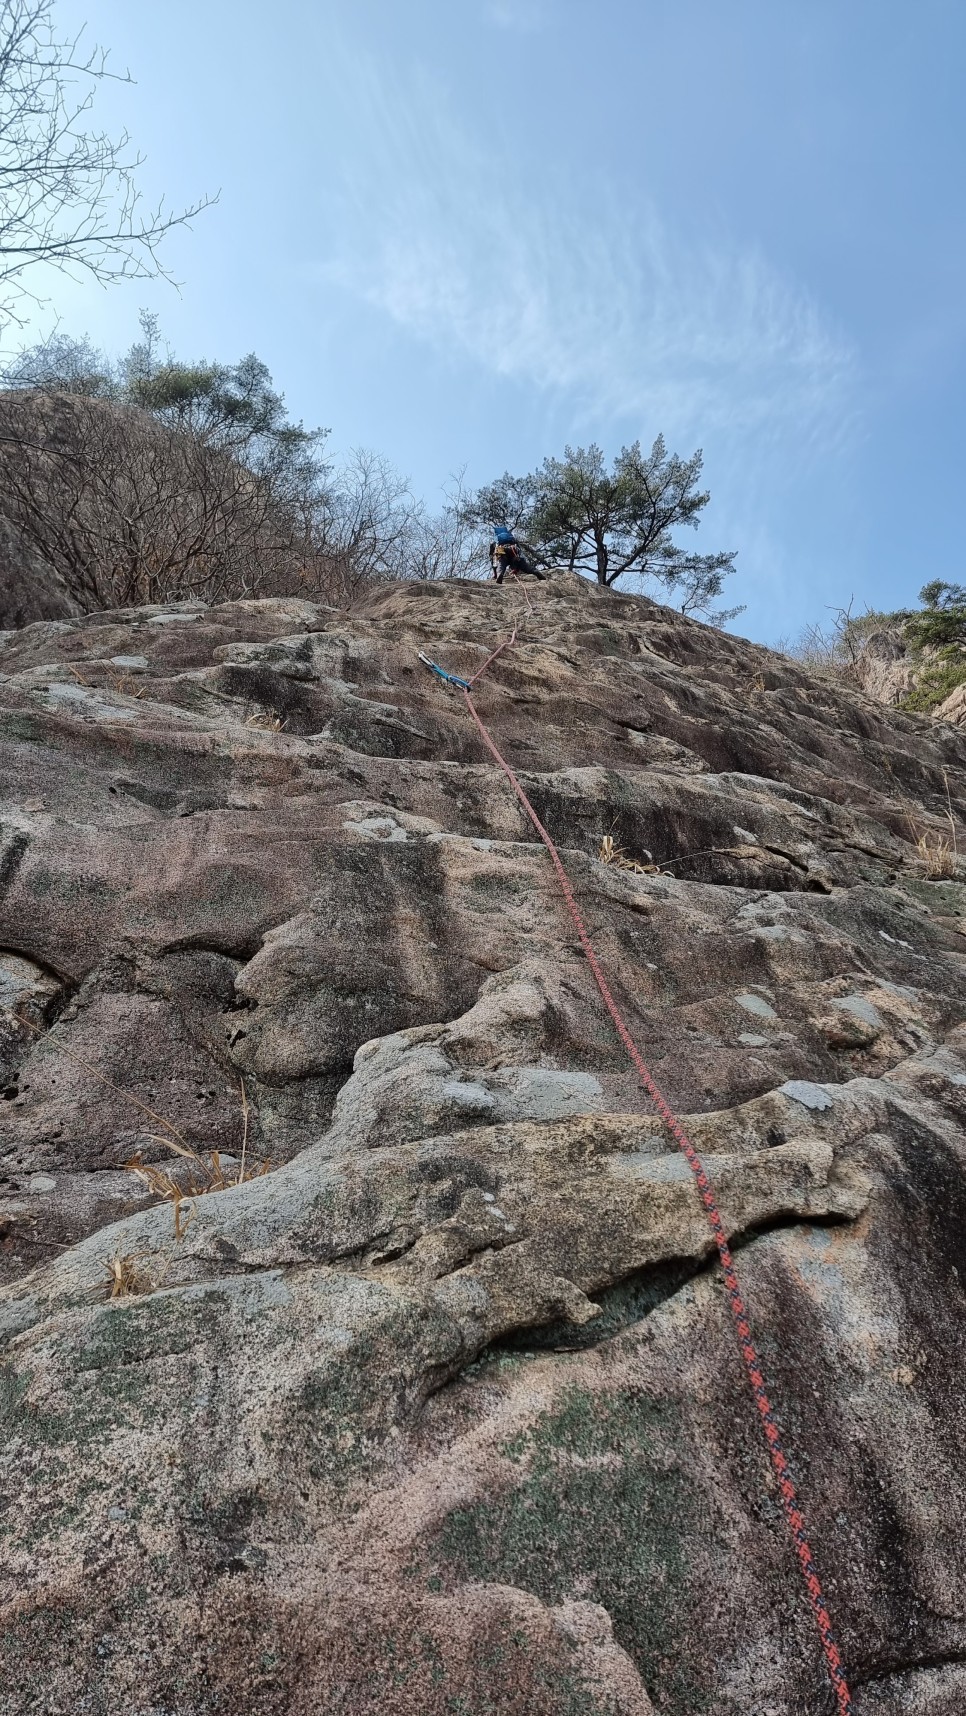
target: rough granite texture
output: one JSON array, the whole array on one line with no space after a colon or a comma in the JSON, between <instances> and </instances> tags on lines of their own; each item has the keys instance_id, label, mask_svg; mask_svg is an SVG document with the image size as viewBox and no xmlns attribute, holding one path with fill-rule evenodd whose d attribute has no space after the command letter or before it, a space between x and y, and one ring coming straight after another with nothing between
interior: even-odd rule
<instances>
[{"instance_id":1,"label":"rough granite texture","mask_svg":"<svg viewBox=\"0 0 966 1716\"><path fill-rule=\"evenodd\" d=\"M820 1716L832 1708L800 1575L786 1534L701 1208L686 1171L627 1068L538 844L460 704L416 660L420 648L459 673L476 669L521 610L519 589L446 583L392 587L351 617L292 599L147 609L38 623L0 637L0 1121L0 1418L0 1716ZM860 1716L959 1716L966 1707L966 1302L966 879L927 880L914 841L966 797L966 731L892 710L643 599L604 593L565 574L535 595L536 618L480 686L479 705L561 848L590 928L639 1043L705 1157L731 1237ZM231 1171L243 1145L242 1082L250 1108L246 1157L272 1171L222 1192L162 1202L125 1165L136 1153L189 1188L193 1166L169 1150L170 1128ZM605 834L655 874L600 863ZM109 1299L112 1264L131 1291Z\"/></svg>"},{"instance_id":2,"label":"rough granite texture","mask_svg":"<svg viewBox=\"0 0 966 1716\"><path fill-rule=\"evenodd\" d=\"M851 671L862 690L877 701L896 706L916 689L925 671L943 664L935 649L928 648L921 652L913 650L905 639L903 622L885 620L882 626L868 634L859 643ZM930 713L933 720L966 727L966 684L959 684Z\"/></svg>"}]
</instances>

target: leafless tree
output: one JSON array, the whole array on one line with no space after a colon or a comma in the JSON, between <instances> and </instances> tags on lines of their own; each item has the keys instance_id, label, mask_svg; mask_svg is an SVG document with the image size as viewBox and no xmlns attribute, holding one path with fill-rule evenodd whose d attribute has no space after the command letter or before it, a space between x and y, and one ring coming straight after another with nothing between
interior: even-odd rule
<instances>
[{"instance_id":1,"label":"leafless tree","mask_svg":"<svg viewBox=\"0 0 966 1716\"><path fill-rule=\"evenodd\" d=\"M412 493L407 481L384 456L368 449L354 449L332 475L315 522L315 551L306 572L306 585L335 605L353 605L384 580L431 579L472 575L485 560L478 529L466 521L462 499L462 476L456 478L453 490L445 495L443 508L434 515Z\"/></svg>"},{"instance_id":2,"label":"leafless tree","mask_svg":"<svg viewBox=\"0 0 966 1716\"><path fill-rule=\"evenodd\" d=\"M417 579L476 578L487 576L489 571L488 541L489 531L469 519L463 471L451 479L451 486L444 494L444 505L438 513L430 513L420 506L414 525L408 575Z\"/></svg>"},{"instance_id":3,"label":"leafless tree","mask_svg":"<svg viewBox=\"0 0 966 1716\"><path fill-rule=\"evenodd\" d=\"M395 576L407 550L414 502L407 483L384 456L368 449L354 449L332 478L321 521L323 547L333 556L351 564L354 578L364 581Z\"/></svg>"},{"instance_id":4,"label":"leafless tree","mask_svg":"<svg viewBox=\"0 0 966 1716\"><path fill-rule=\"evenodd\" d=\"M196 436L178 434L136 408L66 394L0 393L0 478L4 513L23 541L57 571L68 591L86 610L199 597L207 601L289 592L301 587L311 548L311 524L263 479L225 451Z\"/></svg>"},{"instance_id":5,"label":"leafless tree","mask_svg":"<svg viewBox=\"0 0 966 1716\"><path fill-rule=\"evenodd\" d=\"M865 636L877 617L870 612L857 618L853 614L854 598L850 598L848 606L829 608L832 618L829 622L814 621L807 623L795 638L780 638L774 647L781 653L812 671L850 680L856 680L858 662Z\"/></svg>"},{"instance_id":6,"label":"leafless tree","mask_svg":"<svg viewBox=\"0 0 966 1716\"><path fill-rule=\"evenodd\" d=\"M54 21L54 0L0 0L0 317L22 325L24 303L38 300L25 280L37 263L90 274L100 282L168 275L157 254L167 233L195 217L213 199L203 198L178 214L163 205L146 210L135 180L142 158L133 151L126 131L113 138L88 123L98 85L113 75L102 50L62 36ZM117 81L132 81L126 72Z\"/></svg>"}]
</instances>

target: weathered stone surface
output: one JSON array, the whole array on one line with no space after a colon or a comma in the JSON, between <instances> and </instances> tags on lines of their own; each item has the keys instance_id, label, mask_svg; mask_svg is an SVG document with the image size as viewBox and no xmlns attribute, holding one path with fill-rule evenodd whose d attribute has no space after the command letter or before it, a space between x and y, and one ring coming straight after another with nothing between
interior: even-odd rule
<instances>
[{"instance_id":1,"label":"weathered stone surface","mask_svg":"<svg viewBox=\"0 0 966 1716\"><path fill-rule=\"evenodd\" d=\"M961 684L941 703L935 713L936 718L961 727L966 726L966 685Z\"/></svg>"},{"instance_id":2,"label":"weathered stone surface","mask_svg":"<svg viewBox=\"0 0 966 1716\"><path fill-rule=\"evenodd\" d=\"M292 600L135 610L25 628L0 640L2 1203L0 1317L2 1714L365 1716L531 1716L813 1716L832 1709L803 1591L765 1459L702 1209L687 1170L627 1069L545 860L462 708L416 661L420 648L459 673L478 668L519 610L519 591L451 583L394 587L353 617ZM966 1269L966 880L926 880L911 835L964 802L966 734L882 707L667 610L562 577L536 597L537 616L480 687L479 704L556 838L632 1029L707 1163L732 1241L861 1716L958 1716L966 1691L964 1276ZM271 1160L264 1176L200 1196L178 1141L227 1166ZM186 1194L173 1206L124 1167L135 1152ZM604 834L657 873L599 863Z\"/></svg>"},{"instance_id":3,"label":"weathered stone surface","mask_svg":"<svg viewBox=\"0 0 966 1716\"><path fill-rule=\"evenodd\" d=\"M897 705L914 687L916 680L916 669L912 654L907 647L900 626L876 629L861 640L855 659L855 671L858 681L867 694L879 701L889 705Z\"/></svg>"},{"instance_id":4,"label":"weathered stone surface","mask_svg":"<svg viewBox=\"0 0 966 1716\"><path fill-rule=\"evenodd\" d=\"M943 652L933 647L914 649L907 640L903 623L897 620L873 631L858 641L848 670L859 686L875 700L891 706L899 705L924 682L928 684L928 676L943 664ZM946 698L931 708L931 719L959 726L966 726L966 684L958 684Z\"/></svg>"}]
</instances>

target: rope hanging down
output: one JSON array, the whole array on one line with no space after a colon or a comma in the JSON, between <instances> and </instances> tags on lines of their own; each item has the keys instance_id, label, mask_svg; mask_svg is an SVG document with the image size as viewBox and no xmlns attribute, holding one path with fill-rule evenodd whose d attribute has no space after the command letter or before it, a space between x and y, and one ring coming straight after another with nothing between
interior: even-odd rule
<instances>
[{"instance_id":1,"label":"rope hanging down","mask_svg":"<svg viewBox=\"0 0 966 1716\"><path fill-rule=\"evenodd\" d=\"M719 1255L739 1345L780 1492L783 1508L804 1579L840 1716L854 1716L854 1708L794 1484L773 1413L727 1237L711 1183L695 1147L655 1081L633 1039L613 996L591 941L558 850L511 767L498 748L472 699L472 688L501 653L515 645L518 627L512 631L468 681L445 672L425 657L420 657L442 678L458 687L484 744L507 779L549 855L562 894L597 986L619 1037L652 1102L685 1157L698 1188ZM527 591L523 589L529 612L534 613Z\"/></svg>"}]
</instances>

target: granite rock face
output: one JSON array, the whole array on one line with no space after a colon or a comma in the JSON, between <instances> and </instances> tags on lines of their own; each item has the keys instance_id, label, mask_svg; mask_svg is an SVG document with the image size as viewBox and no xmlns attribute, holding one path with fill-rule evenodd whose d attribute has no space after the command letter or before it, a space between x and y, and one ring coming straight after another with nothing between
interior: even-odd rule
<instances>
[{"instance_id":1,"label":"granite rock face","mask_svg":"<svg viewBox=\"0 0 966 1716\"><path fill-rule=\"evenodd\" d=\"M888 705L897 705L915 687L916 675L912 652L907 648L900 626L883 625L862 640L855 659L855 673L860 686L870 696Z\"/></svg>"},{"instance_id":2,"label":"granite rock face","mask_svg":"<svg viewBox=\"0 0 966 1716\"><path fill-rule=\"evenodd\" d=\"M561 849L588 925L638 1043L704 1156L729 1231L861 1716L956 1716L966 1705L966 1410L961 1383L966 1337L966 875L930 882L915 845L965 801L966 732L893 710L645 600L605 593L563 574L523 606L520 591L466 583L393 586L352 616L292 599L142 609L34 624L0 637L0 1192L1 1716L316 1716L484 1716L815 1716L833 1706L739 1357L705 1218L686 1168L627 1067L540 846L462 706L417 660L420 649L458 674L474 672L517 620L521 638L480 683L477 703ZM208 1192L185 1148L234 1181L242 1158L269 1171ZM599 861L604 835L641 870Z\"/></svg>"},{"instance_id":3,"label":"granite rock face","mask_svg":"<svg viewBox=\"0 0 966 1716\"><path fill-rule=\"evenodd\" d=\"M943 666L943 653L933 648L914 649L905 637L905 627L900 619L885 623L859 640L849 671L861 690L878 701L894 707L904 703L908 696L928 681L928 674ZM932 719L963 727L966 723L966 684L960 682L929 710Z\"/></svg>"},{"instance_id":4,"label":"granite rock face","mask_svg":"<svg viewBox=\"0 0 966 1716\"><path fill-rule=\"evenodd\" d=\"M966 684L961 684L953 690L936 711L936 718L943 720L960 727L966 727Z\"/></svg>"}]
</instances>

